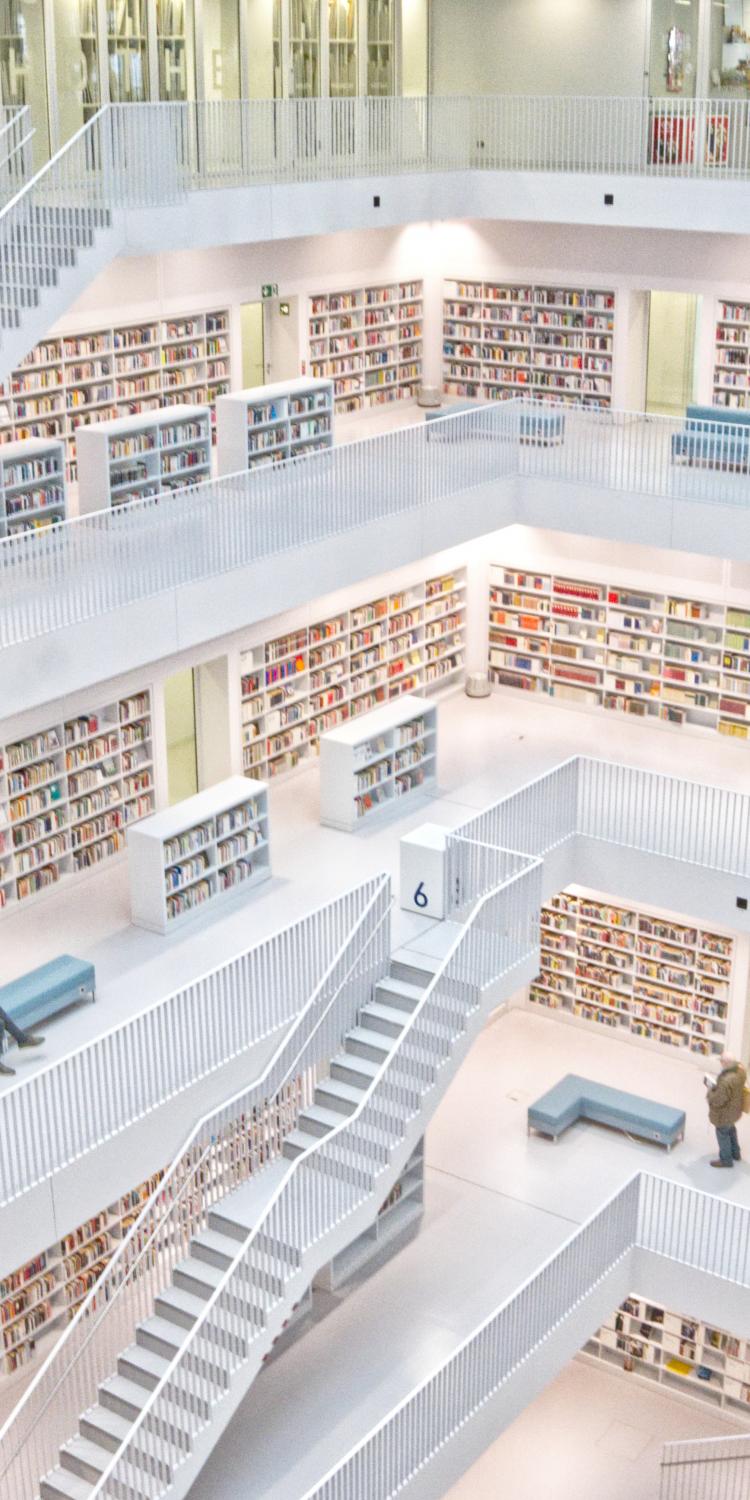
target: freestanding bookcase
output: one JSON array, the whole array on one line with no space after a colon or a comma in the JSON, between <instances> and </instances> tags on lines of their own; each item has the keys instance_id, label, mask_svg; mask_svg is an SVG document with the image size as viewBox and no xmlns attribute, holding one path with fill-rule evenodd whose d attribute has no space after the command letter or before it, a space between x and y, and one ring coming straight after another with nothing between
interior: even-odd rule
<instances>
[{"instance_id":1,"label":"freestanding bookcase","mask_svg":"<svg viewBox=\"0 0 750 1500\"><path fill-rule=\"evenodd\" d=\"M333 446L333 381L300 378L253 388L220 397L217 402L217 453L219 474L224 475L271 464Z\"/></svg>"},{"instance_id":2,"label":"freestanding bookcase","mask_svg":"<svg viewBox=\"0 0 750 1500\"><path fill-rule=\"evenodd\" d=\"M208 480L211 472L211 416L208 406L174 405L146 414L120 418L81 428L77 434L79 489L79 509L81 514L117 507Z\"/></svg>"},{"instance_id":3,"label":"freestanding bookcase","mask_svg":"<svg viewBox=\"0 0 750 1500\"><path fill-rule=\"evenodd\" d=\"M323 736L320 743L321 763L321 823L350 832L366 820L393 807L418 790L424 790L435 784L437 757L437 708L435 704L413 695L405 696Z\"/></svg>"},{"instance_id":4,"label":"freestanding bookcase","mask_svg":"<svg viewBox=\"0 0 750 1500\"><path fill-rule=\"evenodd\" d=\"M0 537L43 529L64 519L66 515L65 450L62 442L36 438L4 444L0 449Z\"/></svg>"},{"instance_id":5,"label":"freestanding bookcase","mask_svg":"<svg viewBox=\"0 0 750 1500\"><path fill-rule=\"evenodd\" d=\"M266 784L259 782L252 784L242 777L232 777L146 820L132 830L128 841L132 920L134 924L165 935L193 917L203 906L240 887L254 885L270 878L268 804Z\"/></svg>"}]
</instances>

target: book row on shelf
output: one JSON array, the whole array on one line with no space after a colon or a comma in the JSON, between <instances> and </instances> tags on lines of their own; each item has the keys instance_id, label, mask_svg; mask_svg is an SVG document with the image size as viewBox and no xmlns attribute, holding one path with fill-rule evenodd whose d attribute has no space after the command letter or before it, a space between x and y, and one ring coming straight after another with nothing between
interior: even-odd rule
<instances>
[{"instance_id":1,"label":"book row on shelf","mask_svg":"<svg viewBox=\"0 0 750 1500\"><path fill-rule=\"evenodd\" d=\"M63 520L66 515L65 460L64 448L62 443L30 438L26 442L8 443L0 447L0 537L44 529Z\"/></svg>"},{"instance_id":2,"label":"book row on shelf","mask_svg":"<svg viewBox=\"0 0 750 1500\"><path fill-rule=\"evenodd\" d=\"M333 380L336 414L344 415L371 407L415 398L422 379L423 285L421 281L403 281L390 284L312 295L308 304L308 336L311 367L314 376Z\"/></svg>"},{"instance_id":3,"label":"book row on shelf","mask_svg":"<svg viewBox=\"0 0 750 1500\"><path fill-rule=\"evenodd\" d=\"M327 619L254 646L241 655L243 763L245 774L267 780L291 770L317 752L321 735L402 695L437 688L455 681L463 667L466 605L466 578L464 570L455 570L354 606Z\"/></svg>"},{"instance_id":4,"label":"book row on shelf","mask_svg":"<svg viewBox=\"0 0 750 1500\"><path fill-rule=\"evenodd\" d=\"M587 1343L582 1354L616 1368L739 1415L750 1407L750 1340L691 1315L677 1313L639 1294L631 1294Z\"/></svg>"},{"instance_id":5,"label":"book row on shelf","mask_svg":"<svg viewBox=\"0 0 750 1500\"><path fill-rule=\"evenodd\" d=\"M78 436L79 507L82 515L106 507L117 508L153 497L158 494L199 484L210 478L212 434L210 407L185 404L159 411L97 423L82 430Z\"/></svg>"},{"instance_id":6,"label":"book row on shelf","mask_svg":"<svg viewBox=\"0 0 750 1500\"><path fill-rule=\"evenodd\" d=\"M333 446L333 387L330 381L299 377L290 381L257 387L222 397L217 403L217 447L218 473L222 475L282 462Z\"/></svg>"},{"instance_id":7,"label":"book row on shelf","mask_svg":"<svg viewBox=\"0 0 750 1500\"><path fill-rule=\"evenodd\" d=\"M612 388L615 294L611 291L479 281L445 280L443 320L443 382L446 395L494 401L524 395L600 408L611 406Z\"/></svg>"},{"instance_id":8,"label":"book row on shelf","mask_svg":"<svg viewBox=\"0 0 750 1500\"><path fill-rule=\"evenodd\" d=\"M213 311L45 339L32 350L0 388L0 444L32 437L64 442L69 478L76 479L75 433L80 426L157 409L186 401L211 405L231 387L228 309Z\"/></svg>"},{"instance_id":9,"label":"book row on shelf","mask_svg":"<svg viewBox=\"0 0 750 1500\"><path fill-rule=\"evenodd\" d=\"M93 867L125 849L125 829L153 810L153 753L150 691L144 690L0 747L0 909L9 908L56 884L65 876Z\"/></svg>"},{"instance_id":10,"label":"book row on shelf","mask_svg":"<svg viewBox=\"0 0 750 1500\"><path fill-rule=\"evenodd\" d=\"M733 409L746 409L750 404L750 303L737 301L720 301L717 310L715 337L712 404Z\"/></svg>"},{"instance_id":11,"label":"book row on shelf","mask_svg":"<svg viewBox=\"0 0 750 1500\"><path fill-rule=\"evenodd\" d=\"M326 734L321 743L320 817L322 823L349 831L365 818L435 781L437 772L437 706L427 700L409 694L366 715L360 724L356 719Z\"/></svg>"},{"instance_id":12,"label":"book row on shelf","mask_svg":"<svg viewBox=\"0 0 750 1500\"><path fill-rule=\"evenodd\" d=\"M489 611L489 664L492 683L667 723L747 739L750 734L750 608L679 595L658 593L638 586L586 580L495 564L491 567Z\"/></svg>"},{"instance_id":13,"label":"book row on shelf","mask_svg":"<svg viewBox=\"0 0 750 1500\"><path fill-rule=\"evenodd\" d=\"M541 908L540 971L529 988L529 1004L546 1008L562 1019L609 1026L619 1035L681 1049L702 1057L719 1057L726 1047L731 1001L734 940L731 936L590 896L581 896L565 890Z\"/></svg>"}]
</instances>

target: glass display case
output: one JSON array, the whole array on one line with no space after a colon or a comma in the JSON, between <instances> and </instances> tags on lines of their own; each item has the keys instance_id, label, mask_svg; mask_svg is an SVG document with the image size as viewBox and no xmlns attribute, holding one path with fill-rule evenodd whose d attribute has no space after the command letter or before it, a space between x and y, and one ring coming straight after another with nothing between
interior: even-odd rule
<instances>
[{"instance_id":1,"label":"glass display case","mask_svg":"<svg viewBox=\"0 0 750 1500\"><path fill-rule=\"evenodd\" d=\"M0 100L4 105L17 107L30 106L35 133L33 142L35 163L39 164L45 160L49 152L49 126L47 105L45 27L44 9L39 0L0 0Z\"/></svg>"},{"instance_id":2,"label":"glass display case","mask_svg":"<svg viewBox=\"0 0 750 1500\"><path fill-rule=\"evenodd\" d=\"M149 97L147 0L107 0L106 11L108 84L110 103L145 102Z\"/></svg>"},{"instance_id":3,"label":"glass display case","mask_svg":"<svg viewBox=\"0 0 750 1500\"><path fill-rule=\"evenodd\" d=\"M359 91L357 71L358 64L357 47L357 0L329 0L328 8L329 94L332 98L356 96Z\"/></svg>"},{"instance_id":4,"label":"glass display case","mask_svg":"<svg viewBox=\"0 0 750 1500\"><path fill-rule=\"evenodd\" d=\"M371 96L392 96L395 92L395 0L368 0L367 37L367 94Z\"/></svg>"}]
</instances>

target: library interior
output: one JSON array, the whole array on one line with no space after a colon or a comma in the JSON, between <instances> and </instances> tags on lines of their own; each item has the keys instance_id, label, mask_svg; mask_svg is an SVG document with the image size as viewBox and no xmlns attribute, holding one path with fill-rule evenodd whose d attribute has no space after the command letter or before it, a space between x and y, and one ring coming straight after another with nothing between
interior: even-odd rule
<instances>
[{"instance_id":1,"label":"library interior","mask_svg":"<svg viewBox=\"0 0 750 1500\"><path fill-rule=\"evenodd\" d=\"M0 1496L10 1500L497 1500L738 1500L750 1492L750 377L750 0L0 0Z\"/></svg>"}]
</instances>

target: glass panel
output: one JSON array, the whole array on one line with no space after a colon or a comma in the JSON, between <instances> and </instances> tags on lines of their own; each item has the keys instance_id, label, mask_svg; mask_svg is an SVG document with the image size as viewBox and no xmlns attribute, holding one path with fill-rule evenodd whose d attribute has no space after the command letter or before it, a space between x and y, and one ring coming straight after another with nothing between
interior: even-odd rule
<instances>
[{"instance_id":1,"label":"glass panel","mask_svg":"<svg viewBox=\"0 0 750 1500\"><path fill-rule=\"evenodd\" d=\"M282 19L281 0L273 0L273 98L282 98L284 91L283 84Z\"/></svg>"},{"instance_id":2,"label":"glass panel","mask_svg":"<svg viewBox=\"0 0 750 1500\"><path fill-rule=\"evenodd\" d=\"M390 96L395 92L395 23L394 0L368 0L368 50L367 91L369 95Z\"/></svg>"},{"instance_id":3,"label":"glass panel","mask_svg":"<svg viewBox=\"0 0 750 1500\"><path fill-rule=\"evenodd\" d=\"M198 789L196 721L193 670L188 668L174 674L165 681L164 688L168 798L171 805L195 794Z\"/></svg>"},{"instance_id":4,"label":"glass panel","mask_svg":"<svg viewBox=\"0 0 750 1500\"><path fill-rule=\"evenodd\" d=\"M423 96L427 94L428 68L428 0L402 0L402 91L405 96Z\"/></svg>"},{"instance_id":5,"label":"glass panel","mask_svg":"<svg viewBox=\"0 0 750 1500\"><path fill-rule=\"evenodd\" d=\"M320 93L320 0L290 0L291 93L293 97L302 98L318 97Z\"/></svg>"},{"instance_id":6,"label":"glass panel","mask_svg":"<svg viewBox=\"0 0 750 1500\"><path fill-rule=\"evenodd\" d=\"M247 36L248 93L250 98L282 97L281 0L242 0Z\"/></svg>"},{"instance_id":7,"label":"glass panel","mask_svg":"<svg viewBox=\"0 0 750 1500\"><path fill-rule=\"evenodd\" d=\"M711 11L710 67L710 96L716 98L746 97L750 80L750 0L714 0Z\"/></svg>"},{"instance_id":8,"label":"glass panel","mask_svg":"<svg viewBox=\"0 0 750 1500\"><path fill-rule=\"evenodd\" d=\"M54 0L54 32L58 119L58 144L63 144L87 122L100 106L100 91L96 4L96 0L77 0L77 4L67 0Z\"/></svg>"},{"instance_id":9,"label":"glass panel","mask_svg":"<svg viewBox=\"0 0 750 1500\"><path fill-rule=\"evenodd\" d=\"M49 156L49 131L47 107L45 38L43 9L39 0L0 0L0 98L3 104L11 106L30 106L35 133L34 140L34 159L38 165Z\"/></svg>"},{"instance_id":10,"label":"glass panel","mask_svg":"<svg viewBox=\"0 0 750 1500\"><path fill-rule=\"evenodd\" d=\"M696 73L695 69L698 25L698 0L652 0L649 84L651 97L694 97L696 89Z\"/></svg>"},{"instance_id":11,"label":"glass panel","mask_svg":"<svg viewBox=\"0 0 750 1500\"><path fill-rule=\"evenodd\" d=\"M194 36L193 0L156 0L157 55L158 69L159 99L169 102L182 102L195 97Z\"/></svg>"},{"instance_id":12,"label":"glass panel","mask_svg":"<svg viewBox=\"0 0 750 1500\"><path fill-rule=\"evenodd\" d=\"M202 12L203 22L203 63L205 96L207 100L223 100L238 99L240 95L239 40L239 13L238 0L203 0Z\"/></svg>"},{"instance_id":13,"label":"glass panel","mask_svg":"<svg viewBox=\"0 0 750 1500\"><path fill-rule=\"evenodd\" d=\"M113 103L142 102L148 98L147 0L106 0L109 85L110 98Z\"/></svg>"},{"instance_id":14,"label":"glass panel","mask_svg":"<svg viewBox=\"0 0 750 1500\"><path fill-rule=\"evenodd\" d=\"M693 294L666 292L650 292L646 395L646 411L671 416L684 416L686 407L693 399L697 310L697 296Z\"/></svg>"},{"instance_id":15,"label":"glass panel","mask_svg":"<svg viewBox=\"0 0 750 1500\"><path fill-rule=\"evenodd\" d=\"M329 92L331 97L354 97L357 93L357 0L329 0Z\"/></svg>"}]
</instances>

